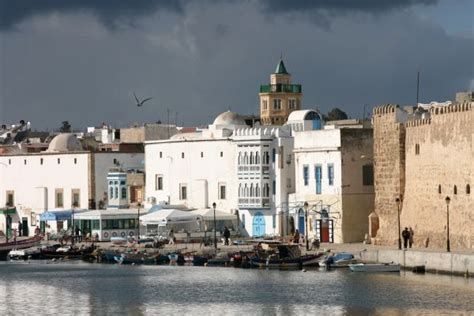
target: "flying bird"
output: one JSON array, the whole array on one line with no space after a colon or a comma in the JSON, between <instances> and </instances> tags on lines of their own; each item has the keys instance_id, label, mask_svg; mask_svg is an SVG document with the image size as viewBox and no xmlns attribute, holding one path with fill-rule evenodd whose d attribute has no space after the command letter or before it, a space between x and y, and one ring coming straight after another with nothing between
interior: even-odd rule
<instances>
[{"instance_id":1,"label":"flying bird","mask_svg":"<svg viewBox=\"0 0 474 316\"><path fill-rule=\"evenodd\" d=\"M136 106L139 107L143 106L143 104L147 101L148 101L152 99L152 97L147 98L141 101L138 98L134 92L133 93L134 97L136 101Z\"/></svg>"}]
</instances>

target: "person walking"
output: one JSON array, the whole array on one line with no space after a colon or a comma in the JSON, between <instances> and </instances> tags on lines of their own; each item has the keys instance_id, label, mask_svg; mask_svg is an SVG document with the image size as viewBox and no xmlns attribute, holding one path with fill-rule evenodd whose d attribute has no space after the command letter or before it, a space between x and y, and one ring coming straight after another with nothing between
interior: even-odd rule
<instances>
[{"instance_id":1,"label":"person walking","mask_svg":"<svg viewBox=\"0 0 474 316\"><path fill-rule=\"evenodd\" d=\"M229 244L230 232L227 226L225 226L224 229L224 234L225 242L224 244L228 246Z\"/></svg>"},{"instance_id":2,"label":"person walking","mask_svg":"<svg viewBox=\"0 0 474 316\"><path fill-rule=\"evenodd\" d=\"M409 227L409 248L412 248L414 238L413 240L413 238L414 232L412 228L413 227Z\"/></svg>"},{"instance_id":3,"label":"person walking","mask_svg":"<svg viewBox=\"0 0 474 316\"><path fill-rule=\"evenodd\" d=\"M19 222L18 225L18 236L21 237L22 235L22 231L23 227L21 222Z\"/></svg>"},{"instance_id":4,"label":"person walking","mask_svg":"<svg viewBox=\"0 0 474 316\"><path fill-rule=\"evenodd\" d=\"M406 249L408 245L408 241L410 237L410 232L409 232L407 227L406 226L402 233L403 242L404 244L404 248Z\"/></svg>"}]
</instances>

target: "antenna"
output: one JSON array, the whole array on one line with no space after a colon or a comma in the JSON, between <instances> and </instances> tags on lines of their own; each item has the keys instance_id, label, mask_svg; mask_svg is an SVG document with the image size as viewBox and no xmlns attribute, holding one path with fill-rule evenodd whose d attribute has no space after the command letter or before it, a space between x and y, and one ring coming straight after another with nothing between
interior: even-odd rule
<instances>
[{"instance_id":1,"label":"antenna","mask_svg":"<svg viewBox=\"0 0 474 316\"><path fill-rule=\"evenodd\" d=\"M419 99L419 87L420 75L420 71L418 71L417 74L417 84L416 99L416 107L418 107Z\"/></svg>"}]
</instances>

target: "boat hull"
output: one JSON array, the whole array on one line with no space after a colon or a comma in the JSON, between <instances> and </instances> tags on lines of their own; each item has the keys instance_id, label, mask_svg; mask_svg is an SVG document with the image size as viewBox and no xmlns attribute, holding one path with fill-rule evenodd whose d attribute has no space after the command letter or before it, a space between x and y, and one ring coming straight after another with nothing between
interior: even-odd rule
<instances>
[{"instance_id":1,"label":"boat hull","mask_svg":"<svg viewBox=\"0 0 474 316\"><path fill-rule=\"evenodd\" d=\"M0 260L6 260L8 255L12 250L17 249L21 249L30 248L34 246L35 246L41 242L42 238L41 236L36 236L34 237L14 242L2 243L0 245Z\"/></svg>"},{"instance_id":2,"label":"boat hull","mask_svg":"<svg viewBox=\"0 0 474 316\"><path fill-rule=\"evenodd\" d=\"M351 271L356 272L400 272L400 265L398 264L364 264L360 263L362 264L350 264L349 267Z\"/></svg>"},{"instance_id":3,"label":"boat hull","mask_svg":"<svg viewBox=\"0 0 474 316\"><path fill-rule=\"evenodd\" d=\"M276 268L280 269L289 268L299 268L304 266L308 267L313 266L318 266L321 258L323 254L316 254L314 255L308 255L302 256L298 258L276 259L271 260L271 259L260 258L256 257L251 258L250 261L253 266L264 268Z\"/></svg>"}]
</instances>

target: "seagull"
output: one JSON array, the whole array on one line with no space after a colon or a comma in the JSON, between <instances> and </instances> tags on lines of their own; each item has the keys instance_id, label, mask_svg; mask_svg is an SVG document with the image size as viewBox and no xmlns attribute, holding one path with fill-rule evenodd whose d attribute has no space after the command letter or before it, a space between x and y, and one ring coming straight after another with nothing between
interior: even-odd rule
<instances>
[{"instance_id":1,"label":"seagull","mask_svg":"<svg viewBox=\"0 0 474 316\"><path fill-rule=\"evenodd\" d=\"M136 101L136 106L139 107L143 106L143 104L147 101L148 101L152 99L152 97L147 98L141 101L138 98L134 92L133 93L134 97Z\"/></svg>"}]
</instances>

